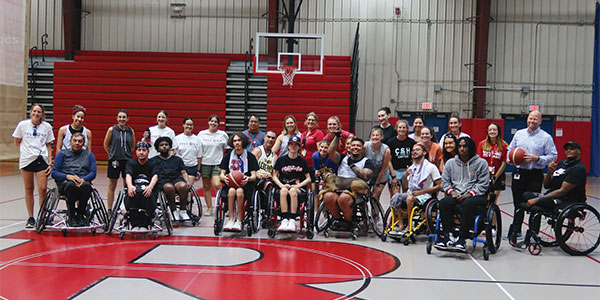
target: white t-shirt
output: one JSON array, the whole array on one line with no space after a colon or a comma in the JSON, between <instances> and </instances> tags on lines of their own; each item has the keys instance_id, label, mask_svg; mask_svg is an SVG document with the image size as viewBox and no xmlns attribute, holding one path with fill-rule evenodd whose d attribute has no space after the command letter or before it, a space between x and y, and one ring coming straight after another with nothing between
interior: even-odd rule
<instances>
[{"instance_id":1,"label":"white t-shirt","mask_svg":"<svg viewBox=\"0 0 600 300\"><path fill-rule=\"evenodd\" d=\"M417 190L419 190L432 188L434 185L434 181L441 178L438 168L432 162L421 168L421 165L412 164L410 167L413 171L407 179L409 183L409 190L413 191L410 186L411 179L413 180L419 185L421 185L421 188ZM421 178L421 182L419 182L419 178ZM426 176L424 180L422 178Z\"/></svg>"},{"instance_id":2,"label":"white t-shirt","mask_svg":"<svg viewBox=\"0 0 600 300\"><path fill-rule=\"evenodd\" d=\"M203 158L202 165L219 165L223 157L223 153L227 145L228 135L224 131L218 130L214 133L212 133L207 129L197 133L202 145L203 153Z\"/></svg>"},{"instance_id":3,"label":"white t-shirt","mask_svg":"<svg viewBox=\"0 0 600 300\"><path fill-rule=\"evenodd\" d=\"M182 158L183 162L186 167L192 167L198 164L197 158L202 158L203 152L202 145L199 138L195 135L187 136L183 132L175 137L178 147L176 151L176 155Z\"/></svg>"},{"instance_id":4,"label":"white t-shirt","mask_svg":"<svg viewBox=\"0 0 600 300\"><path fill-rule=\"evenodd\" d=\"M55 138L50 124L44 121L40 124L36 126L36 134L34 137L34 126L30 119L27 119L19 122L12 135L15 138L21 138L20 148L19 169L24 168L34 161L41 155L46 162L49 163L49 153L46 144L51 143Z\"/></svg>"},{"instance_id":5,"label":"white t-shirt","mask_svg":"<svg viewBox=\"0 0 600 300\"><path fill-rule=\"evenodd\" d=\"M177 143L175 139L175 133L172 129L168 127L162 128L162 129L157 126L159 125L156 125L149 128L150 132L150 143L152 147L151 148L149 152L149 158L151 158L158 155L159 154L154 147L154 144L156 140L160 137L169 137L172 141L173 142L172 149L176 149L177 147Z\"/></svg>"}]
</instances>

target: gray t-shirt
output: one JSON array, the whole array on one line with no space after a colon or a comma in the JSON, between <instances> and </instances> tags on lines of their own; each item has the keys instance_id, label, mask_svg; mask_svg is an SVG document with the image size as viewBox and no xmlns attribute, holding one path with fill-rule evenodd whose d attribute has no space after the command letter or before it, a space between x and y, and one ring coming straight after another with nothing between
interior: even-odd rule
<instances>
[{"instance_id":1,"label":"gray t-shirt","mask_svg":"<svg viewBox=\"0 0 600 300\"><path fill-rule=\"evenodd\" d=\"M372 142L368 140L365 144L366 151L365 156L370 159L375 167L375 173L374 177L376 178L377 174L379 174L383 161L385 157L385 153L388 148L386 144L381 143L379 151L375 152L372 150ZM384 183L387 182L389 175L389 169L384 165L385 170L380 183Z\"/></svg>"}]
</instances>

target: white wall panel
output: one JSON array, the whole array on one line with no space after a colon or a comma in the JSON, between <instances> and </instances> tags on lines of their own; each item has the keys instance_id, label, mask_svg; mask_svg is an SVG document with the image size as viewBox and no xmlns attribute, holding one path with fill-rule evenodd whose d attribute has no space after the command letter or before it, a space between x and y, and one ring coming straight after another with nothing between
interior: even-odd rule
<instances>
[{"instance_id":1,"label":"white wall panel","mask_svg":"<svg viewBox=\"0 0 600 300\"><path fill-rule=\"evenodd\" d=\"M45 49L64 49L64 41L62 15L62 0L31 0L30 9L30 39L30 47L37 46L40 50L42 47L41 40L41 36L46 33L48 34L48 44Z\"/></svg>"}]
</instances>

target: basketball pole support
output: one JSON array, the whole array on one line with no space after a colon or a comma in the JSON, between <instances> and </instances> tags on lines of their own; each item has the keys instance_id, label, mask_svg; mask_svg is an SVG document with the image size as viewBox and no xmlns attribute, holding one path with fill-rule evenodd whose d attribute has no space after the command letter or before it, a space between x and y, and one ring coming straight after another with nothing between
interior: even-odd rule
<instances>
[{"instance_id":1,"label":"basketball pole support","mask_svg":"<svg viewBox=\"0 0 600 300\"><path fill-rule=\"evenodd\" d=\"M486 114L485 109L486 104L487 82L488 55L489 37L490 11L491 7L490 0L477 0L477 15L475 19L476 23L476 39L475 48L474 77L473 100L472 115L473 118L484 118Z\"/></svg>"}]
</instances>

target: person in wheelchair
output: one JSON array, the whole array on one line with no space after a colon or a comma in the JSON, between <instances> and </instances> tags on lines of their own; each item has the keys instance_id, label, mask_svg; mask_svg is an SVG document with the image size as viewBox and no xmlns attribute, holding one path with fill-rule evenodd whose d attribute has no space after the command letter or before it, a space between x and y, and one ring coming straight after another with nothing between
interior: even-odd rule
<instances>
[{"instance_id":1,"label":"person in wheelchair","mask_svg":"<svg viewBox=\"0 0 600 300\"><path fill-rule=\"evenodd\" d=\"M415 144L412 148L412 154L413 164L407 168L402 180L403 190L408 191L405 193L397 193L393 195L390 201L390 205L393 209L397 216L396 220L402 220L400 209L405 209L409 216L416 202L419 205L423 205L431 198L433 194L437 194L441 189L441 176L437 167L426 158L428 154L425 146L421 144ZM400 221L397 228L393 228L389 235L403 236L407 233L404 228L404 222Z\"/></svg>"},{"instance_id":2,"label":"person in wheelchair","mask_svg":"<svg viewBox=\"0 0 600 300\"><path fill-rule=\"evenodd\" d=\"M439 202L439 208L444 238L440 242L436 243L435 247L440 250L454 250L465 252L466 250L465 241L469 234L469 230L473 221L477 207L486 205L487 201L486 193L489 187L489 171L487 162L476 154L477 148L475 142L469 137L461 137L458 141L458 156L449 160L444 167L442 175L442 189L447 196ZM456 213L460 213L460 227L458 239L455 244L449 235L453 231L455 223L454 218Z\"/></svg>"},{"instance_id":3,"label":"person in wheelchair","mask_svg":"<svg viewBox=\"0 0 600 300\"><path fill-rule=\"evenodd\" d=\"M59 194L63 195L67 198L68 218L68 225L71 227L80 227L89 226L89 217L87 214L87 203L92 193L93 189L91 182L96 177L97 171L95 156L90 151L83 149L85 138L82 133L74 133L71 137L70 141L71 149L66 148L60 151L57 155L54 162L51 175L56 180Z\"/></svg>"},{"instance_id":4,"label":"person in wheelchair","mask_svg":"<svg viewBox=\"0 0 600 300\"><path fill-rule=\"evenodd\" d=\"M229 138L227 143L232 149L225 154L220 164L221 172L221 180L226 183L222 190L227 192L229 221L223 227L224 230L231 231L241 231L244 218L244 199L250 199L253 191L253 185L248 182L254 183L257 177L256 172L258 169L258 163L256 157L250 152L245 150L250 142L247 136L239 132L234 132ZM245 175L238 188L230 187L230 183L227 174L237 170ZM237 216L234 218L234 207L237 207ZM237 202L237 206L234 206L234 202Z\"/></svg>"},{"instance_id":5,"label":"person in wheelchair","mask_svg":"<svg viewBox=\"0 0 600 300\"><path fill-rule=\"evenodd\" d=\"M559 162L551 162L548 167L548 171L543 181L544 187L549 190L544 194L533 192L527 192L523 193L523 197L526 201L521 209L536 211L542 210L547 211L551 211L557 208L564 208L574 203L586 201L586 182L587 172L581 160L581 146L576 141L569 141L563 146L565 153L567 159ZM516 243L517 238L516 233L521 231L521 223L512 222L509 238L509 243L514 246L521 246ZM537 235L539 233L541 218L532 213L530 216L529 225L530 232ZM524 242L529 243L527 236Z\"/></svg>"},{"instance_id":6,"label":"person in wheelchair","mask_svg":"<svg viewBox=\"0 0 600 300\"><path fill-rule=\"evenodd\" d=\"M348 182L348 187L353 179L361 179L368 182L375 173L375 167L372 161L365 157L364 142L361 138L354 137L351 142L350 147L350 153L346 155L336 151L336 147L341 136L341 132L338 131L329 146L328 152L329 156L333 162L339 165L338 176L344 181ZM341 230L346 231L352 229L353 206L355 200L351 193L345 192L339 194L335 191L328 191L323 196L323 201L334 219L331 225L331 230ZM340 211L342 212L343 216L341 216Z\"/></svg>"},{"instance_id":7,"label":"person in wheelchair","mask_svg":"<svg viewBox=\"0 0 600 300\"><path fill-rule=\"evenodd\" d=\"M125 179L127 187L127 193L129 197L129 201L126 205L129 215L129 220L132 230L147 229L151 225L156 207L158 190L154 188L158 181L158 174L154 162L148 159L150 144L144 141L136 143L135 150L138 159L132 159L127 162L125 171L127 175Z\"/></svg>"},{"instance_id":8,"label":"person in wheelchair","mask_svg":"<svg viewBox=\"0 0 600 300\"><path fill-rule=\"evenodd\" d=\"M188 181L187 169L184 164L183 160L179 157L174 155L171 150L172 142L171 138L165 136L157 139L154 144L154 148L159 152L159 155L152 158L151 160L157 170L158 177L158 181L156 186L158 191L163 191L175 221L183 222L191 219L187 213L188 197L188 193L191 185ZM176 202L176 195L178 195L180 204L178 209Z\"/></svg>"},{"instance_id":9,"label":"person in wheelchair","mask_svg":"<svg viewBox=\"0 0 600 300\"><path fill-rule=\"evenodd\" d=\"M301 148L301 139L296 136L291 136L288 142L288 153L277 160L273 171L273 182L279 187L280 203L280 207L282 215L282 221L277 231L282 231L293 232L297 231L295 219L298 207L298 198L301 193L307 193L306 187L311 183L310 170L307 161L298 154ZM289 204L288 201L288 194L289 196Z\"/></svg>"},{"instance_id":10,"label":"person in wheelchair","mask_svg":"<svg viewBox=\"0 0 600 300\"><path fill-rule=\"evenodd\" d=\"M272 179L272 175L274 166L277 159L277 155L272 149L276 139L277 139L277 135L274 131L270 130L265 134L264 140L264 144L254 148L251 153L256 157L258 165L258 170L256 174L258 179L257 183L257 187L264 188L266 183Z\"/></svg>"}]
</instances>

